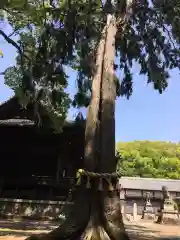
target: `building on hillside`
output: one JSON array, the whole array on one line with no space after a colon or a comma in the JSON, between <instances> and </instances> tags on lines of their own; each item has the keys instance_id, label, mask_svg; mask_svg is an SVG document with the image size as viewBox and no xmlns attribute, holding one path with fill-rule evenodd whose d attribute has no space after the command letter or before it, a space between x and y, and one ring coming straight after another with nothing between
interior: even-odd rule
<instances>
[{"instance_id":1,"label":"building on hillside","mask_svg":"<svg viewBox=\"0 0 180 240\"><path fill-rule=\"evenodd\" d=\"M61 133L56 133L51 129L45 129L42 127L36 127L35 123L32 118L33 114L33 105L28 105L25 110L19 103L17 98L14 97L9 100L0 106L0 133L1 137L0 142L1 161L0 176L0 197L32 199L50 199L52 200L60 195L66 195L69 187L67 178L61 178L65 175L70 177L75 176L75 173L78 168L82 168L84 151L84 127L85 125L83 121L73 122L69 122L65 124Z\"/></svg>"},{"instance_id":2,"label":"building on hillside","mask_svg":"<svg viewBox=\"0 0 180 240\"><path fill-rule=\"evenodd\" d=\"M162 186L166 186L169 192L173 199L179 199L180 195L180 180L166 179L143 178L139 177L123 177L119 179L120 189L121 189L120 193L120 197L122 204L124 204L125 208L125 212L128 213L132 214L133 203L136 202L138 207L138 213L141 214L143 210L144 206L146 193L149 192L150 194L151 202L156 212L160 205L160 202L163 196L162 193Z\"/></svg>"}]
</instances>

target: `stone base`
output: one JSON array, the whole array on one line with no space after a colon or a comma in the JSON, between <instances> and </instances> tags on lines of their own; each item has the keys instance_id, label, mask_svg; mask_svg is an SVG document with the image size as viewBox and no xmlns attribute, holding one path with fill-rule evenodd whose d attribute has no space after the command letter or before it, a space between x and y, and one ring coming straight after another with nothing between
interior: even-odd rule
<instances>
[{"instance_id":1,"label":"stone base","mask_svg":"<svg viewBox=\"0 0 180 240\"><path fill-rule=\"evenodd\" d=\"M155 219L155 214L144 214L141 219L146 220L150 220L154 221Z\"/></svg>"},{"instance_id":2,"label":"stone base","mask_svg":"<svg viewBox=\"0 0 180 240\"><path fill-rule=\"evenodd\" d=\"M155 218L155 215L153 211L149 212L151 211L148 211L144 210L142 214L142 218L140 219L147 220L153 220L154 222Z\"/></svg>"},{"instance_id":3,"label":"stone base","mask_svg":"<svg viewBox=\"0 0 180 240\"><path fill-rule=\"evenodd\" d=\"M180 219L177 213L168 213L164 212L162 216L162 223L165 224L179 225L180 223Z\"/></svg>"},{"instance_id":4,"label":"stone base","mask_svg":"<svg viewBox=\"0 0 180 240\"><path fill-rule=\"evenodd\" d=\"M20 219L42 220L61 220L62 216L62 212L61 212L63 204L64 205L71 205L74 203L70 202L54 201L34 200L14 199L8 199L2 198L4 199L0 199L0 218L13 219L13 218Z\"/></svg>"},{"instance_id":5,"label":"stone base","mask_svg":"<svg viewBox=\"0 0 180 240\"><path fill-rule=\"evenodd\" d=\"M180 217L178 213L179 212L174 210L173 212L162 211L159 216L161 220L160 224L161 223L163 224L174 225L180 225Z\"/></svg>"}]
</instances>

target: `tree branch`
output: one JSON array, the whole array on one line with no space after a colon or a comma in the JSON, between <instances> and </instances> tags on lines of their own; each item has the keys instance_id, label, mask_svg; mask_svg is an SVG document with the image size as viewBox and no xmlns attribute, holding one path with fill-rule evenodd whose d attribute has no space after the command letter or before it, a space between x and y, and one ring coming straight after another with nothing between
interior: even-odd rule
<instances>
[{"instance_id":1,"label":"tree branch","mask_svg":"<svg viewBox=\"0 0 180 240\"><path fill-rule=\"evenodd\" d=\"M23 52L18 44L4 33L4 31L0 30L0 35L3 36L4 39L10 44L16 48L21 56L23 56L30 61L30 60L27 56L23 54Z\"/></svg>"},{"instance_id":2,"label":"tree branch","mask_svg":"<svg viewBox=\"0 0 180 240\"><path fill-rule=\"evenodd\" d=\"M8 43L12 45L17 49L20 54L23 54L21 49L17 43L9 37L1 30L0 31L0 35L3 36L3 37Z\"/></svg>"},{"instance_id":3,"label":"tree branch","mask_svg":"<svg viewBox=\"0 0 180 240\"><path fill-rule=\"evenodd\" d=\"M170 31L167 29L165 25L163 27L165 32L166 32L169 38L169 40L172 45L175 50L176 48L175 43L172 36L171 35Z\"/></svg>"},{"instance_id":4,"label":"tree branch","mask_svg":"<svg viewBox=\"0 0 180 240\"><path fill-rule=\"evenodd\" d=\"M13 35L17 33L18 30L17 29L15 30L10 34L8 36L9 38L13 36Z\"/></svg>"}]
</instances>

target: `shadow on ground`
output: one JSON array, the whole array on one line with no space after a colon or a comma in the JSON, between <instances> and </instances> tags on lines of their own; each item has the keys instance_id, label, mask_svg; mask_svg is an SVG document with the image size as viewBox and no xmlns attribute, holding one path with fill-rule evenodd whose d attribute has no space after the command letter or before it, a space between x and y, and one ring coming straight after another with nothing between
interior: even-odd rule
<instances>
[{"instance_id":1,"label":"shadow on ground","mask_svg":"<svg viewBox=\"0 0 180 240\"><path fill-rule=\"evenodd\" d=\"M29 236L37 232L37 233L46 232L50 231L57 227L60 223L60 221L53 222L47 221L43 221L25 220L21 221L9 220L0 220L0 236L7 236L11 235L16 236Z\"/></svg>"},{"instance_id":2,"label":"shadow on ground","mask_svg":"<svg viewBox=\"0 0 180 240\"><path fill-rule=\"evenodd\" d=\"M130 223L132 224L127 224L126 227L128 234L131 240L147 240L151 239L156 240L180 240L180 226L172 233L174 234L168 233L167 232L165 237L164 232L162 229L164 226L164 229L168 229L166 228L172 229L174 226L161 225L159 229L152 229L148 224L144 226L141 225L137 223L136 224ZM156 224L157 228L159 227Z\"/></svg>"},{"instance_id":3,"label":"shadow on ground","mask_svg":"<svg viewBox=\"0 0 180 240\"><path fill-rule=\"evenodd\" d=\"M31 235L45 233L50 231L57 227L60 223L60 221L53 222L47 221L35 221L25 220L21 221L5 220L0 220L0 236L3 237L9 236L16 237L22 237L26 238ZM180 240L180 225L178 229L177 227L175 233L174 231L172 237L171 234L167 234L167 236L162 236L163 234L162 225L159 231L159 229L153 229L148 225L142 225L138 223L127 223L129 224L125 224L130 240ZM173 226L164 226L165 228L169 227L170 228Z\"/></svg>"}]
</instances>

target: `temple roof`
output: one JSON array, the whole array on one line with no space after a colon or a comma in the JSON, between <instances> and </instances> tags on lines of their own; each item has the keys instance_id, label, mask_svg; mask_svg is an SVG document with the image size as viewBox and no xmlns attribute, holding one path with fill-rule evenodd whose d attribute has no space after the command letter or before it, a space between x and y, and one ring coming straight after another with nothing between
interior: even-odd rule
<instances>
[{"instance_id":1,"label":"temple roof","mask_svg":"<svg viewBox=\"0 0 180 240\"><path fill-rule=\"evenodd\" d=\"M62 127L62 132L57 132L47 124L46 126L42 125L38 127L33 118L34 106L28 104L26 108L23 108L16 97L14 97L0 105L0 128L1 138L0 142L1 146L1 152L6 156L6 160L2 162L4 167L6 164L15 164L14 169L18 168L17 163L18 162L19 166L22 166L21 161L24 162L25 157L27 162L32 168L36 168L37 172L42 172L47 170L49 176L53 170L56 163L56 158L61 155L61 162L69 162L65 164L71 164L73 168L81 168L82 166L84 150L84 135L85 121L80 118L73 121L65 121ZM42 162L46 162L47 163L41 166ZM17 159L16 163L13 163L15 158ZM31 167L27 168L27 171L30 171ZM37 163L38 163L40 167L37 167ZM34 163L36 167L32 167ZM42 114L46 113L44 110ZM47 165L49 161L51 164ZM2 166L2 173L4 170ZM24 158L24 153L26 155ZM37 173L40 175L42 173Z\"/></svg>"},{"instance_id":2,"label":"temple roof","mask_svg":"<svg viewBox=\"0 0 180 240\"><path fill-rule=\"evenodd\" d=\"M0 120L0 124L1 126L5 125L6 127L6 125L11 126L25 126L23 125L30 126L34 126L34 121L33 121L26 119L6 119L4 120Z\"/></svg>"},{"instance_id":3,"label":"temple roof","mask_svg":"<svg viewBox=\"0 0 180 240\"><path fill-rule=\"evenodd\" d=\"M150 178L132 177L121 177L119 180L120 185L121 183L122 188L128 189L137 190L161 191L163 186L166 186L168 189L168 191L176 192L180 192L180 180L168 179Z\"/></svg>"},{"instance_id":4,"label":"temple roof","mask_svg":"<svg viewBox=\"0 0 180 240\"><path fill-rule=\"evenodd\" d=\"M15 127L33 127L35 126L35 122L33 120L34 107L33 104L28 104L25 109L19 102L17 97L13 95L13 97L1 104L0 105L0 127L8 126L8 127L12 126ZM77 128L78 129L83 128L84 130L85 124L85 120L69 121L68 119L64 124L63 129L73 129ZM43 108L39 110L42 111L45 116L46 112ZM77 118L79 119L79 115Z\"/></svg>"},{"instance_id":5,"label":"temple roof","mask_svg":"<svg viewBox=\"0 0 180 240\"><path fill-rule=\"evenodd\" d=\"M0 118L1 120L10 119L14 118L18 116L19 118L23 118L23 117L26 112L27 118L30 117L29 114L30 112L30 116L32 114L31 109L32 111L32 104L30 104L29 103L28 108L23 108L20 104L17 97L15 96L4 102L0 105Z\"/></svg>"}]
</instances>

